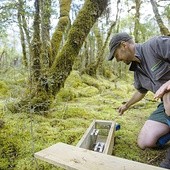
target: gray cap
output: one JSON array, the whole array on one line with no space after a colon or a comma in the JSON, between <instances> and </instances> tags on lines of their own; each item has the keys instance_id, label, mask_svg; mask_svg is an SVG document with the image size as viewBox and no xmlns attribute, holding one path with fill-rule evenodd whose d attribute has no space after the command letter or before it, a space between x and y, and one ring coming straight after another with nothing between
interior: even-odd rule
<instances>
[{"instance_id":1,"label":"gray cap","mask_svg":"<svg viewBox=\"0 0 170 170\"><path fill-rule=\"evenodd\" d=\"M112 60L114 57L114 53L116 49L120 44L122 41L127 41L131 39L132 39L132 37L126 33L124 32L122 33L118 33L114 35L110 41L109 45L110 53L108 59L108 60Z\"/></svg>"}]
</instances>

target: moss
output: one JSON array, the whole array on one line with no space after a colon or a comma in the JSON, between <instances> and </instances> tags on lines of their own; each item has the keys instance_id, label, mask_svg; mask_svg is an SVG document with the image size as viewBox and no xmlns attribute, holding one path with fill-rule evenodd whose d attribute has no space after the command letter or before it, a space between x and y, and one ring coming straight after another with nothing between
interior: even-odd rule
<instances>
[{"instance_id":1,"label":"moss","mask_svg":"<svg viewBox=\"0 0 170 170\"><path fill-rule=\"evenodd\" d=\"M74 129L69 129L63 130L61 135L60 138L61 142L63 142L69 144L76 145L78 142L79 137L82 135L83 131L83 129L76 128Z\"/></svg>"},{"instance_id":2,"label":"moss","mask_svg":"<svg viewBox=\"0 0 170 170\"><path fill-rule=\"evenodd\" d=\"M4 128L5 124L6 123L2 120L0 120L0 129L3 128Z\"/></svg>"},{"instance_id":3,"label":"moss","mask_svg":"<svg viewBox=\"0 0 170 170\"><path fill-rule=\"evenodd\" d=\"M6 96L8 93L9 88L5 82L1 81L0 82L0 96Z\"/></svg>"},{"instance_id":4,"label":"moss","mask_svg":"<svg viewBox=\"0 0 170 170\"><path fill-rule=\"evenodd\" d=\"M20 147L22 144L20 140L21 140L15 132L11 132L11 131L9 128L8 131L4 129L3 132L1 129L0 140L0 157L3 159L0 159L0 162L3 161L0 164L0 169L8 169L9 167L14 168L16 165L17 160L20 154ZM20 137L22 137L21 135Z\"/></svg>"},{"instance_id":5,"label":"moss","mask_svg":"<svg viewBox=\"0 0 170 170\"><path fill-rule=\"evenodd\" d=\"M66 79L64 87L66 88L71 87L76 88L80 86L85 87L86 86L83 82L80 75L79 71L72 71L67 79Z\"/></svg>"},{"instance_id":6,"label":"moss","mask_svg":"<svg viewBox=\"0 0 170 170\"><path fill-rule=\"evenodd\" d=\"M70 7L71 3L71 0L60 0L60 16L69 16Z\"/></svg>"},{"instance_id":7,"label":"moss","mask_svg":"<svg viewBox=\"0 0 170 170\"><path fill-rule=\"evenodd\" d=\"M83 75L82 76L82 81L88 85L89 86L93 86L98 89L100 89L100 85L101 85L99 81L96 79L86 74L85 74Z\"/></svg>"},{"instance_id":8,"label":"moss","mask_svg":"<svg viewBox=\"0 0 170 170\"><path fill-rule=\"evenodd\" d=\"M74 118L78 118L87 119L94 118L94 115L91 113L86 111L84 108L78 107L74 106L76 107L69 107L65 106L67 107L63 109L64 110L58 111L56 113L56 117L62 119Z\"/></svg>"},{"instance_id":9,"label":"moss","mask_svg":"<svg viewBox=\"0 0 170 170\"><path fill-rule=\"evenodd\" d=\"M83 88L79 91L80 96L86 97L90 97L98 94L99 92L100 91L96 88L92 86L87 86L89 87Z\"/></svg>"},{"instance_id":10,"label":"moss","mask_svg":"<svg viewBox=\"0 0 170 170\"><path fill-rule=\"evenodd\" d=\"M73 71L67 81L63 90L70 88L77 96L71 100L64 100L64 97L61 101L56 100L49 111L48 115L38 115L31 109L28 113L22 112L13 114L7 110L5 105L6 97L1 99L0 110L0 118L4 123L0 129L0 169L5 169L28 170L34 169L53 170L58 170L59 168L43 161L34 158L32 154L59 142L64 142L72 145L76 145L94 119L111 120L115 121L121 125L121 129L115 132L115 144L113 153L115 156L146 163L158 166L160 162L165 155L166 148L159 150L154 150L148 149L144 151L137 147L137 143L136 142L138 134L145 121L149 115L156 107L158 103L153 101L153 96L150 92L143 101L135 105L122 116L118 116L117 108L121 105L121 103L129 98L132 94L134 89L129 79L129 82L120 80L116 82L116 84L102 77L92 78L86 75L80 76L79 72ZM77 95L81 92L86 93L87 87L97 89L98 92L89 97ZM17 89L24 89L26 88L16 82L15 88L11 89L11 93ZM12 79L4 81L13 83ZM102 87L102 90L98 90Z\"/></svg>"},{"instance_id":11,"label":"moss","mask_svg":"<svg viewBox=\"0 0 170 170\"><path fill-rule=\"evenodd\" d=\"M77 97L78 95L74 90L73 88L64 88L60 89L60 90L56 97L56 100L63 101L70 101Z\"/></svg>"}]
</instances>

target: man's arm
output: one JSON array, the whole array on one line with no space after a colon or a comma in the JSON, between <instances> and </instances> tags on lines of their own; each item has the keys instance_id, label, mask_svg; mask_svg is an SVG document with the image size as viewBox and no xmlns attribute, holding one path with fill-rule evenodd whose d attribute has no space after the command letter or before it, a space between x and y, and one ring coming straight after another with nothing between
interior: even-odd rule
<instances>
[{"instance_id":1,"label":"man's arm","mask_svg":"<svg viewBox=\"0 0 170 170\"><path fill-rule=\"evenodd\" d=\"M128 110L128 108L132 105L136 103L142 99L143 99L146 94L147 93L142 93L138 91L137 90L128 102L125 103L127 104L122 105L119 109L118 111L121 116L126 110Z\"/></svg>"}]
</instances>

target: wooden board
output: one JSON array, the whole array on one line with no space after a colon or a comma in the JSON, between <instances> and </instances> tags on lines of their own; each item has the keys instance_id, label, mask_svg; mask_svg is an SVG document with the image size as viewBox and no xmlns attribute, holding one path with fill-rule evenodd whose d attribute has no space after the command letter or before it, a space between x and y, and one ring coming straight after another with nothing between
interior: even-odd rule
<instances>
[{"instance_id":1,"label":"wooden board","mask_svg":"<svg viewBox=\"0 0 170 170\"><path fill-rule=\"evenodd\" d=\"M96 152L70 145L62 143L58 143L50 147L40 151L34 154L35 157L42 160L57 166L70 170L164 170L166 169L162 168L145 164L120 158L113 156L100 153Z\"/></svg>"}]
</instances>

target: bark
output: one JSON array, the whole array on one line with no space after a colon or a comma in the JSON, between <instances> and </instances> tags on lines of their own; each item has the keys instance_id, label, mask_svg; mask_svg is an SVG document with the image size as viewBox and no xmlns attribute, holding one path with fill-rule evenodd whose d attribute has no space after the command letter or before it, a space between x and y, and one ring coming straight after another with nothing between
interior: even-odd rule
<instances>
[{"instance_id":1,"label":"bark","mask_svg":"<svg viewBox=\"0 0 170 170\"><path fill-rule=\"evenodd\" d=\"M135 16L135 23L134 32L135 42L138 43L139 41L139 35L140 21L140 12L141 0L135 0L136 6L135 7L136 11Z\"/></svg>"},{"instance_id":2,"label":"bark","mask_svg":"<svg viewBox=\"0 0 170 170\"><path fill-rule=\"evenodd\" d=\"M152 5L153 12L154 12L157 23L160 29L161 34L166 35L170 35L170 31L168 29L164 24L159 13L156 2L154 1L156 0L150 0L150 1Z\"/></svg>"},{"instance_id":3,"label":"bark","mask_svg":"<svg viewBox=\"0 0 170 170\"><path fill-rule=\"evenodd\" d=\"M28 26L25 15L26 11L25 13L24 1L23 0L19 0L19 7L18 7L20 11L21 23L23 24L21 26L23 31L23 35L25 32L26 38L24 39L26 39L28 46L30 56L31 54L31 48L30 39L30 35Z\"/></svg>"},{"instance_id":4,"label":"bark","mask_svg":"<svg viewBox=\"0 0 170 170\"><path fill-rule=\"evenodd\" d=\"M27 67L28 63L27 62L26 50L25 37L24 32L22 27L21 12L21 8L20 10L21 6L19 4L18 11L18 15L17 15L19 27L20 33L20 38L22 50L22 56L23 54L22 61L24 66Z\"/></svg>"},{"instance_id":5,"label":"bark","mask_svg":"<svg viewBox=\"0 0 170 170\"><path fill-rule=\"evenodd\" d=\"M41 51L40 52L41 47L40 34L40 6L39 1L41 0L35 0L35 4L34 2L35 8L34 20L33 27L34 31L33 36L33 40L31 44L32 45L31 50L32 48L31 54L32 52L31 57L31 69L32 67L31 72L32 70L31 77L33 83L39 82L38 81L41 75L40 57Z\"/></svg>"},{"instance_id":6,"label":"bark","mask_svg":"<svg viewBox=\"0 0 170 170\"><path fill-rule=\"evenodd\" d=\"M43 66L42 71L45 75L48 70L50 65L51 55L50 37L50 25L51 9L51 0L41 0L41 30L42 49L41 52L41 65Z\"/></svg>"},{"instance_id":7,"label":"bark","mask_svg":"<svg viewBox=\"0 0 170 170\"><path fill-rule=\"evenodd\" d=\"M60 5L60 16L58 24L52 37L51 43L52 49L52 53L51 64L51 66L54 61L56 56L59 51L62 40L64 33L67 28L68 24L70 23L69 14L72 0L61 0L59 1Z\"/></svg>"}]
</instances>

